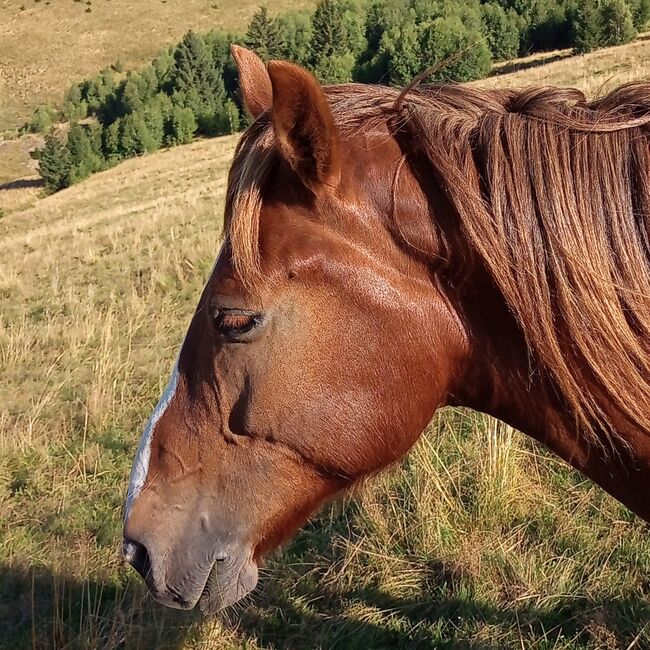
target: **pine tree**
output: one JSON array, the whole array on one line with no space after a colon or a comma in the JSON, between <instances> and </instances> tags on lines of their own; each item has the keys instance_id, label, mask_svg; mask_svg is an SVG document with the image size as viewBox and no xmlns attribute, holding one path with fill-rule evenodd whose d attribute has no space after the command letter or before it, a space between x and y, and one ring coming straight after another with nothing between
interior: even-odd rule
<instances>
[{"instance_id":1,"label":"pine tree","mask_svg":"<svg viewBox=\"0 0 650 650\"><path fill-rule=\"evenodd\" d=\"M198 125L195 116L189 107L174 106L168 119L165 126L165 144L169 146L184 144L191 142Z\"/></svg>"},{"instance_id":2,"label":"pine tree","mask_svg":"<svg viewBox=\"0 0 650 650\"><path fill-rule=\"evenodd\" d=\"M93 127L76 124L72 124L68 136L66 147L69 153L71 162L70 177L70 183L72 184L84 179L94 172L101 170L104 166L104 162L101 149L101 132L97 127Z\"/></svg>"},{"instance_id":3,"label":"pine tree","mask_svg":"<svg viewBox=\"0 0 650 650\"><path fill-rule=\"evenodd\" d=\"M629 42L635 38L636 33L630 8L624 0L606 0L601 8L602 24L602 45L618 45Z\"/></svg>"},{"instance_id":4,"label":"pine tree","mask_svg":"<svg viewBox=\"0 0 650 650\"><path fill-rule=\"evenodd\" d=\"M592 51L601 45L602 35L602 17L595 0L584 0L577 9L573 21L573 43L576 53L584 53Z\"/></svg>"},{"instance_id":5,"label":"pine tree","mask_svg":"<svg viewBox=\"0 0 650 650\"><path fill-rule=\"evenodd\" d=\"M487 75L491 67L491 57L490 52L480 33L474 32L464 26L460 18L453 15L449 17L436 18L422 31L420 43L423 68L441 63L444 66L434 73L433 78L462 82L481 78Z\"/></svg>"},{"instance_id":6,"label":"pine tree","mask_svg":"<svg viewBox=\"0 0 650 650\"><path fill-rule=\"evenodd\" d=\"M285 48L284 35L280 24L278 20L269 16L268 11L266 7L261 7L253 16L249 24L245 39L245 44L259 55L264 60L268 60L281 58Z\"/></svg>"},{"instance_id":7,"label":"pine tree","mask_svg":"<svg viewBox=\"0 0 650 650\"><path fill-rule=\"evenodd\" d=\"M367 80L374 83L387 81L392 84L401 86L410 82L422 69L419 41L420 32L414 16L408 12L399 25L392 27L383 34L378 51L379 57L383 59L386 68L381 77ZM376 74L380 70L374 70Z\"/></svg>"},{"instance_id":8,"label":"pine tree","mask_svg":"<svg viewBox=\"0 0 650 650\"><path fill-rule=\"evenodd\" d=\"M343 14L341 3L336 0L320 0L312 17L311 65L315 68L325 60L346 54L346 32L343 20Z\"/></svg>"},{"instance_id":9,"label":"pine tree","mask_svg":"<svg viewBox=\"0 0 650 650\"><path fill-rule=\"evenodd\" d=\"M216 130L216 125L223 123L222 116L227 98L224 79L224 68L214 60L214 52L205 39L189 31L174 52L174 66L170 74L170 89L174 103L191 108L197 120L199 132L208 135L214 135L228 131Z\"/></svg>"},{"instance_id":10,"label":"pine tree","mask_svg":"<svg viewBox=\"0 0 650 650\"><path fill-rule=\"evenodd\" d=\"M519 49L521 36L516 13L512 10L506 11L497 2L487 2L481 6L482 19L484 24L488 46L495 60L506 60L517 55Z\"/></svg>"},{"instance_id":11,"label":"pine tree","mask_svg":"<svg viewBox=\"0 0 650 650\"><path fill-rule=\"evenodd\" d=\"M83 98L79 84L73 84L64 95L61 113L64 119L68 121L78 121L86 118L88 113L88 104Z\"/></svg>"},{"instance_id":12,"label":"pine tree","mask_svg":"<svg viewBox=\"0 0 650 650\"><path fill-rule=\"evenodd\" d=\"M138 112L127 115L122 121L120 139L120 155L124 157L130 157L140 155L156 149L156 144L147 127L146 122L142 113Z\"/></svg>"},{"instance_id":13,"label":"pine tree","mask_svg":"<svg viewBox=\"0 0 650 650\"><path fill-rule=\"evenodd\" d=\"M277 18L279 27L282 33L283 50L281 54L280 58L292 61L302 65L308 65L310 61L310 44L312 36L312 27L310 15L307 11L291 11Z\"/></svg>"},{"instance_id":14,"label":"pine tree","mask_svg":"<svg viewBox=\"0 0 650 650\"><path fill-rule=\"evenodd\" d=\"M631 10L634 27L638 30L642 30L647 27L650 20L650 0L628 0L628 4Z\"/></svg>"},{"instance_id":15,"label":"pine tree","mask_svg":"<svg viewBox=\"0 0 650 650\"><path fill-rule=\"evenodd\" d=\"M71 184L70 171L71 173L72 163L69 151L54 133L50 133L45 138L45 142L44 147L35 151L31 154L34 159L38 161L38 169L39 173L44 180L46 190L50 192L54 192L67 187Z\"/></svg>"},{"instance_id":16,"label":"pine tree","mask_svg":"<svg viewBox=\"0 0 650 650\"><path fill-rule=\"evenodd\" d=\"M109 163L117 161L121 158L122 154L121 149L121 131L120 133L122 119L120 117L103 129L102 138L102 150L104 157Z\"/></svg>"}]
</instances>

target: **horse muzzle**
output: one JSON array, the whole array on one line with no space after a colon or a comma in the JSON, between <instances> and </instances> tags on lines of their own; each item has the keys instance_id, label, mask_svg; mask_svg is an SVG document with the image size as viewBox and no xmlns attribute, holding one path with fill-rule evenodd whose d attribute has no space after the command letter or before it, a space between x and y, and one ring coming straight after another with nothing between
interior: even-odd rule
<instances>
[{"instance_id":1,"label":"horse muzzle","mask_svg":"<svg viewBox=\"0 0 650 650\"><path fill-rule=\"evenodd\" d=\"M189 544L170 549L157 549L155 542L136 539L125 534L122 550L124 559L139 573L155 599L165 606L181 609L193 609L198 602L203 615L210 615L238 601L255 588L258 578L258 568L250 548L235 542L207 544L208 550L203 550L197 539L191 540Z\"/></svg>"}]
</instances>

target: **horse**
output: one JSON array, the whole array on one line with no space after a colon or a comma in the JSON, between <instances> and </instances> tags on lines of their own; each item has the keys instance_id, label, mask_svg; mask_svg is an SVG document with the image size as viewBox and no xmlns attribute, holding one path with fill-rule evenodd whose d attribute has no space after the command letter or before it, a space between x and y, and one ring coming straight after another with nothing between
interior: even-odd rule
<instances>
[{"instance_id":1,"label":"horse","mask_svg":"<svg viewBox=\"0 0 650 650\"><path fill-rule=\"evenodd\" d=\"M542 443L641 517L650 522L650 83L628 84L592 101L575 89L486 90L465 85L422 84L400 89L351 83L324 87L305 69L284 61L263 62L252 52L233 45L243 105L253 120L238 143L228 178L222 246L192 318L167 387L144 430L133 465L124 513L123 556L142 576L154 597L164 605L213 613L241 599L255 587L264 557L287 541L323 503L403 458L439 407L465 406L498 418Z\"/></svg>"}]
</instances>

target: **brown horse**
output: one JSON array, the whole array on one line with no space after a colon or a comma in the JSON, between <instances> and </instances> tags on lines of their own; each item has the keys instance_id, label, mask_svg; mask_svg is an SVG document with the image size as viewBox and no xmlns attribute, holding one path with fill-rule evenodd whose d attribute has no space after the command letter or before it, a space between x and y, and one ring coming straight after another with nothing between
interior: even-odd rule
<instances>
[{"instance_id":1,"label":"brown horse","mask_svg":"<svg viewBox=\"0 0 650 650\"><path fill-rule=\"evenodd\" d=\"M460 404L494 415L539 440L648 521L650 515L650 84L628 85L589 103L579 91L542 88L519 91L488 91L456 84L398 90L353 84L324 88L305 70L283 61L264 64L248 50L234 48L243 100L255 121L240 140L230 172L225 215L225 241L191 322L168 388L145 430L134 465L125 513L124 556L142 575L156 598L167 605L213 612L237 600L254 587L261 558L290 537L325 500L401 458L415 442L439 406Z\"/></svg>"}]
</instances>

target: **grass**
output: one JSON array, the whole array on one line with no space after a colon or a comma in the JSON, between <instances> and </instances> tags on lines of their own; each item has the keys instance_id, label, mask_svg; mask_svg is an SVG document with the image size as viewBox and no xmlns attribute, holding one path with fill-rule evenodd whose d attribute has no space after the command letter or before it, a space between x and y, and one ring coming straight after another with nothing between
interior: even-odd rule
<instances>
[{"instance_id":1,"label":"grass","mask_svg":"<svg viewBox=\"0 0 650 650\"><path fill-rule=\"evenodd\" d=\"M606 92L621 84L632 81L650 78L650 33L644 33L631 43L621 46L605 48L583 55L572 55L571 50L559 50L537 54L524 58L497 64L493 72L493 76L475 83L489 87L523 87L533 85L550 85L576 87L591 95Z\"/></svg>"},{"instance_id":2,"label":"grass","mask_svg":"<svg viewBox=\"0 0 650 650\"><path fill-rule=\"evenodd\" d=\"M122 502L135 445L144 422L160 393L218 247L225 178L236 137L204 141L128 161L67 190L11 212L0 223L0 648L360 648L602 649L650 647L650 545L646 526L602 491L517 432L486 417L459 409L440 412L404 464L368 483L341 502L326 507L265 570L255 596L222 619L199 620L195 613L174 612L151 603L134 572L123 567L118 556ZM558 62L490 79L486 83L523 83L521 75L543 75ZM576 68L589 65L590 57L579 57L568 69L589 84L591 80Z\"/></svg>"}]
</instances>

